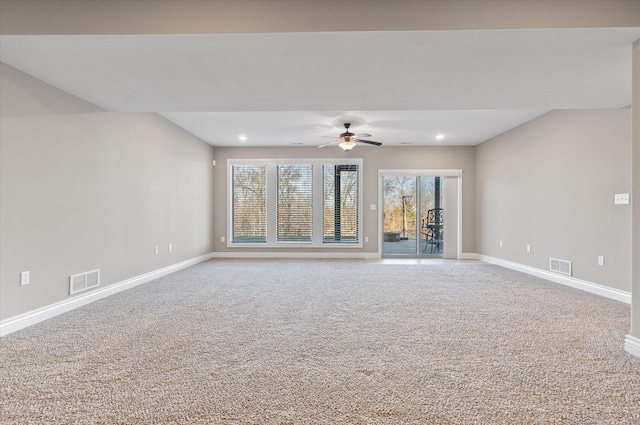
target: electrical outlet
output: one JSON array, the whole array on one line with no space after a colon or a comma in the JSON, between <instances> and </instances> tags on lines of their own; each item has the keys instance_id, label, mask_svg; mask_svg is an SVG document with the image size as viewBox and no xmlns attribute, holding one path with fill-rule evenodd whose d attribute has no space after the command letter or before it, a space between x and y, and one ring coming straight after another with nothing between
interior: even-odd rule
<instances>
[{"instance_id":1,"label":"electrical outlet","mask_svg":"<svg viewBox=\"0 0 640 425\"><path fill-rule=\"evenodd\" d=\"M29 271L25 271L20 273L20 284L23 285L28 285L30 282L30 273Z\"/></svg>"},{"instance_id":2,"label":"electrical outlet","mask_svg":"<svg viewBox=\"0 0 640 425\"><path fill-rule=\"evenodd\" d=\"M226 239L223 235L221 238L221 242L225 242L226 240Z\"/></svg>"},{"instance_id":3,"label":"electrical outlet","mask_svg":"<svg viewBox=\"0 0 640 425\"><path fill-rule=\"evenodd\" d=\"M156 246L154 248L154 255L158 255L159 253L159 248L160 247Z\"/></svg>"},{"instance_id":4,"label":"electrical outlet","mask_svg":"<svg viewBox=\"0 0 640 425\"><path fill-rule=\"evenodd\" d=\"M365 238L365 243L368 243L369 242L369 238L365 236L364 240Z\"/></svg>"},{"instance_id":5,"label":"electrical outlet","mask_svg":"<svg viewBox=\"0 0 640 425\"><path fill-rule=\"evenodd\" d=\"M598 256L598 265L600 266L604 266L605 264L605 257L603 256Z\"/></svg>"},{"instance_id":6,"label":"electrical outlet","mask_svg":"<svg viewBox=\"0 0 640 425\"><path fill-rule=\"evenodd\" d=\"M172 245L170 242L168 245L168 252L172 252Z\"/></svg>"},{"instance_id":7,"label":"electrical outlet","mask_svg":"<svg viewBox=\"0 0 640 425\"><path fill-rule=\"evenodd\" d=\"M617 205L628 204L629 202L629 194L627 193L616 193L613 199L613 202Z\"/></svg>"},{"instance_id":8,"label":"electrical outlet","mask_svg":"<svg viewBox=\"0 0 640 425\"><path fill-rule=\"evenodd\" d=\"M623 194L615 194L614 199L614 203L617 204L629 204L629 194L627 193Z\"/></svg>"},{"instance_id":9,"label":"electrical outlet","mask_svg":"<svg viewBox=\"0 0 640 425\"><path fill-rule=\"evenodd\" d=\"M501 239L499 242L499 246L502 247L503 247L503 242Z\"/></svg>"},{"instance_id":10,"label":"electrical outlet","mask_svg":"<svg viewBox=\"0 0 640 425\"><path fill-rule=\"evenodd\" d=\"M531 251L531 246L532 245L528 244L526 246L526 250L529 254Z\"/></svg>"}]
</instances>

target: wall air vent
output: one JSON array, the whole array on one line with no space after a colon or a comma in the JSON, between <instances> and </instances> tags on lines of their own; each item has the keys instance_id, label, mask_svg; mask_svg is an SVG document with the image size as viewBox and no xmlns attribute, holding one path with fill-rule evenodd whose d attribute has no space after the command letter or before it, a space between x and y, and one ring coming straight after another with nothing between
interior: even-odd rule
<instances>
[{"instance_id":1,"label":"wall air vent","mask_svg":"<svg viewBox=\"0 0 640 425\"><path fill-rule=\"evenodd\" d=\"M69 280L70 282L70 295L89 289L99 286L100 282L100 269L90 271L70 276Z\"/></svg>"},{"instance_id":2,"label":"wall air vent","mask_svg":"<svg viewBox=\"0 0 640 425\"><path fill-rule=\"evenodd\" d=\"M549 267L550 271L571 276L572 274L572 262L564 260L554 258L550 258Z\"/></svg>"}]
</instances>

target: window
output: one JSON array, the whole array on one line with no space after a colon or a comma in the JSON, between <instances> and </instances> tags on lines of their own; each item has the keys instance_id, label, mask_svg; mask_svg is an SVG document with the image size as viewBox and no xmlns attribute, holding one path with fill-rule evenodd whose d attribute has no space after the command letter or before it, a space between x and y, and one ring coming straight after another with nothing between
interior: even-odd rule
<instances>
[{"instance_id":1,"label":"window","mask_svg":"<svg viewBox=\"0 0 640 425\"><path fill-rule=\"evenodd\" d=\"M361 159L339 160L313 159L297 160L232 160L228 160L230 201L229 212L229 246L260 246L273 247L288 244L310 247L361 247L360 235L361 211Z\"/></svg>"},{"instance_id":2,"label":"window","mask_svg":"<svg viewBox=\"0 0 640 425\"><path fill-rule=\"evenodd\" d=\"M231 209L232 223L230 239L235 243L265 243L267 238L267 214L266 165L236 165L231 167L232 192Z\"/></svg>"},{"instance_id":3,"label":"window","mask_svg":"<svg viewBox=\"0 0 640 425\"><path fill-rule=\"evenodd\" d=\"M312 241L312 172L312 165L277 165L277 241L306 242Z\"/></svg>"},{"instance_id":4,"label":"window","mask_svg":"<svg viewBox=\"0 0 640 425\"><path fill-rule=\"evenodd\" d=\"M358 204L358 165L324 165L324 223L323 242L328 243L352 243L358 241Z\"/></svg>"}]
</instances>

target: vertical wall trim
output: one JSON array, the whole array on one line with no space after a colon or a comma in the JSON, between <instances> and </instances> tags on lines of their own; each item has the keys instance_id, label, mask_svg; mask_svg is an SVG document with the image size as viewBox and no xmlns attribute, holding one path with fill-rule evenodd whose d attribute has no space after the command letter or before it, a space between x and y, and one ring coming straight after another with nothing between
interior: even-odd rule
<instances>
[{"instance_id":1,"label":"vertical wall trim","mask_svg":"<svg viewBox=\"0 0 640 425\"><path fill-rule=\"evenodd\" d=\"M631 259L632 263L631 282L632 291L631 322L631 332L627 337L626 349L633 354L640 357L640 315L640 63L640 39L633 44L632 53L632 173L632 193L631 200L632 222L632 239L631 243L632 251Z\"/></svg>"},{"instance_id":2,"label":"vertical wall trim","mask_svg":"<svg viewBox=\"0 0 640 425\"><path fill-rule=\"evenodd\" d=\"M627 335L625 341L625 350L631 354L640 357L640 339L634 337L630 335Z\"/></svg>"}]
</instances>

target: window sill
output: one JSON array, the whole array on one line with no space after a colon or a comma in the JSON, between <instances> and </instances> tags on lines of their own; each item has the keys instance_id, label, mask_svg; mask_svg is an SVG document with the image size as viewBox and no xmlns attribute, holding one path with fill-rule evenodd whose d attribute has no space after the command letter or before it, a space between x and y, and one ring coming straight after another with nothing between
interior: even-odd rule
<instances>
[{"instance_id":1,"label":"window sill","mask_svg":"<svg viewBox=\"0 0 640 425\"><path fill-rule=\"evenodd\" d=\"M240 243L236 244L232 243L227 243L227 248L247 248L282 249L317 249L315 248L324 249L363 249L363 243L324 243L320 244L289 242L282 242L277 244L253 243Z\"/></svg>"}]
</instances>

